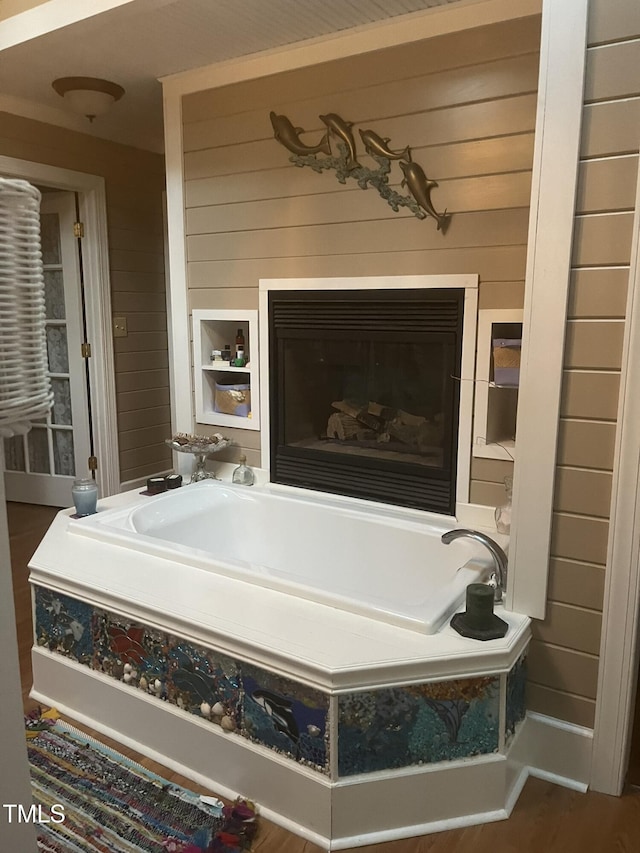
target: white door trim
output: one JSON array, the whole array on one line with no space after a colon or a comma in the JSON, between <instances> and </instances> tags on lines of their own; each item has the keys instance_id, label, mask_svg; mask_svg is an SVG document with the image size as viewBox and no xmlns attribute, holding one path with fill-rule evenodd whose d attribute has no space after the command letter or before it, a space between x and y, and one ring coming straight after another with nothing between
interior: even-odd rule
<instances>
[{"instance_id":1,"label":"white door trim","mask_svg":"<svg viewBox=\"0 0 640 853\"><path fill-rule=\"evenodd\" d=\"M98 460L98 479L101 497L117 493L120 489L114 360L113 347L105 182L103 178L30 161L0 156L0 174L63 190L78 192L80 200L80 214L85 227L85 238L82 243L88 340L92 343L92 356L89 361L89 369L92 394L92 413L95 454Z\"/></svg>"},{"instance_id":2,"label":"white door trim","mask_svg":"<svg viewBox=\"0 0 640 853\"><path fill-rule=\"evenodd\" d=\"M595 720L591 783L593 790L618 796L622 791L628 764L636 688L640 594L640 418L640 272L640 169L636 193L633 238L628 289L616 441L601 644Z\"/></svg>"}]
</instances>

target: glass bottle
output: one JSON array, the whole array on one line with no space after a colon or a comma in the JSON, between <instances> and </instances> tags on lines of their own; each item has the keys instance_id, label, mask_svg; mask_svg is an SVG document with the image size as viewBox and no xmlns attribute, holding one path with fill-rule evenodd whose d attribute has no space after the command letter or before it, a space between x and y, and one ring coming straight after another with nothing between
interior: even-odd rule
<instances>
[{"instance_id":1,"label":"glass bottle","mask_svg":"<svg viewBox=\"0 0 640 853\"><path fill-rule=\"evenodd\" d=\"M504 484L506 495L506 502L502 505L495 508L495 517L496 527L499 533L506 534L510 534L512 507L512 500L513 478L507 475L504 479Z\"/></svg>"},{"instance_id":2,"label":"glass bottle","mask_svg":"<svg viewBox=\"0 0 640 853\"><path fill-rule=\"evenodd\" d=\"M232 479L232 483L250 486L254 484L255 480L255 476L253 471L250 467L246 465L246 455L240 455L240 464L233 472Z\"/></svg>"},{"instance_id":3,"label":"glass bottle","mask_svg":"<svg viewBox=\"0 0 640 853\"><path fill-rule=\"evenodd\" d=\"M97 502L98 490L96 482L92 479L88 478L84 479L75 479L72 487L72 495L77 517L84 517L96 513L97 509Z\"/></svg>"}]
</instances>

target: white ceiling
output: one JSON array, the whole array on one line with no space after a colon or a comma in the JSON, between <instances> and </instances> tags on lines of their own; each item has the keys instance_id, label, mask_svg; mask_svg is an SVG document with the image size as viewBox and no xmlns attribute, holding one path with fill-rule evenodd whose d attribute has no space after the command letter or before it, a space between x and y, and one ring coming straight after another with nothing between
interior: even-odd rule
<instances>
[{"instance_id":1,"label":"white ceiling","mask_svg":"<svg viewBox=\"0 0 640 853\"><path fill-rule=\"evenodd\" d=\"M36 118L142 148L159 151L163 150L162 93L159 77L341 31L466 0L132 0L121 6L0 50L0 109ZM86 119L70 114L51 86L53 79L66 76L89 76L110 79L124 87L127 93L106 116L99 117L90 125Z\"/></svg>"}]
</instances>

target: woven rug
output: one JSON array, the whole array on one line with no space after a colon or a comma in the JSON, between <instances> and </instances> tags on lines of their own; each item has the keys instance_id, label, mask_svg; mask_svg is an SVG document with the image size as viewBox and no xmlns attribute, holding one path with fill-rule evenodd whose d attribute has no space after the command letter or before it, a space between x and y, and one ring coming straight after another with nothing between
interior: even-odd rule
<instances>
[{"instance_id":1,"label":"woven rug","mask_svg":"<svg viewBox=\"0 0 640 853\"><path fill-rule=\"evenodd\" d=\"M198 794L164 779L57 719L55 712L49 716L33 715L26 718L27 742L35 807L39 810L38 842L41 853L236 853L249 847L256 830L255 806L243 799L227 807L213 797L204 802Z\"/></svg>"}]
</instances>

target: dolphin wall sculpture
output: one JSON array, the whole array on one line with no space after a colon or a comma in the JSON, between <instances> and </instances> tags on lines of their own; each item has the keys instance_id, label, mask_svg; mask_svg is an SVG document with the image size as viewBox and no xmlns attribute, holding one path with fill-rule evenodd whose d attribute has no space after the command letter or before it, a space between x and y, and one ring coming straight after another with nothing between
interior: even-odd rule
<instances>
[{"instance_id":1,"label":"dolphin wall sculpture","mask_svg":"<svg viewBox=\"0 0 640 853\"><path fill-rule=\"evenodd\" d=\"M445 211L439 214L431 201L431 191L438 186L437 182L428 178L421 166L413 160L409 144L399 151L389 147L390 138L381 136L372 129L358 129L366 153L377 163L378 169L372 169L361 164L358 157L352 122L346 121L336 113L326 113L318 117L327 130L316 145L306 145L299 140L304 129L294 126L288 118L271 111L270 116L275 139L292 153L291 161L298 166L309 166L317 172L329 169L335 170L337 179L344 184L350 178L354 179L363 190L372 185L396 212L402 207L408 207L418 219L424 219L428 216L436 220L438 230L445 234L452 216ZM392 162L397 162L404 177L399 185L408 187L409 195L401 195L389 183Z\"/></svg>"}]
</instances>

